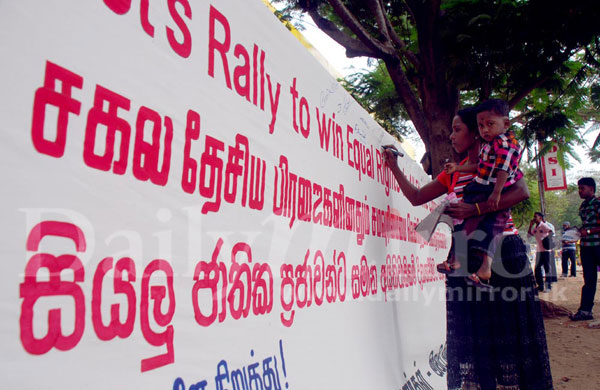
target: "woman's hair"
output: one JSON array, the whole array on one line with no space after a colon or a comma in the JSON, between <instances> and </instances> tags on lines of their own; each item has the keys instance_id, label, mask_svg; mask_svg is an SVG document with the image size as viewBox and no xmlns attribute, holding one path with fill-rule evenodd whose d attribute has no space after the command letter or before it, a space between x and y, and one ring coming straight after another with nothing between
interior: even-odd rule
<instances>
[{"instance_id":1,"label":"woman's hair","mask_svg":"<svg viewBox=\"0 0 600 390\"><path fill-rule=\"evenodd\" d=\"M478 128L476 114L477 116L477 107L467 107L458 111L457 114L461 119L462 121L467 127L470 132L478 135Z\"/></svg>"}]
</instances>

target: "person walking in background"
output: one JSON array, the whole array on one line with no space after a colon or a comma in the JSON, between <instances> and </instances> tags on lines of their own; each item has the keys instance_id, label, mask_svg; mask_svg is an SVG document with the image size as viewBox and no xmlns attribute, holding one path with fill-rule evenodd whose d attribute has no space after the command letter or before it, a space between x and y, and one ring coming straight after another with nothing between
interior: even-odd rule
<instances>
[{"instance_id":1,"label":"person walking in background","mask_svg":"<svg viewBox=\"0 0 600 390\"><path fill-rule=\"evenodd\" d=\"M579 215L582 221L582 226L579 232L581 236L580 250L580 254L583 271L584 285L582 288L580 306L577 312L569 318L574 321L593 320L592 310L596 288L598 267L600 264L600 199L595 196L596 188L596 184L593 178L589 177L585 177L578 180L579 197L584 200L580 206L579 211Z\"/></svg>"},{"instance_id":2,"label":"person walking in background","mask_svg":"<svg viewBox=\"0 0 600 390\"><path fill-rule=\"evenodd\" d=\"M528 236L532 236L535 238L537 247L536 252L536 262L535 264L534 273L538 291L542 292L545 291L545 286L550 291L551 287L552 278L550 265L551 251L550 247L546 248L545 249L543 241L551 234L552 230L548 224L544 220L544 215L540 212L535 212L533 220L530 223L528 231ZM544 283L544 277L542 274L542 269L543 267L546 279L546 283Z\"/></svg>"},{"instance_id":3,"label":"person walking in background","mask_svg":"<svg viewBox=\"0 0 600 390\"><path fill-rule=\"evenodd\" d=\"M577 240L573 233L577 231L575 228L571 228L570 221L565 221L562 225L561 247L562 269L562 276L567 278L569 269L569 261L571 264L571 270L570 277L576 277L576 244Z\"/></svg>"},{"instance_id":4,"label":"person walking in background","mask_svg":"<svg viewBox=\"0 0 600 390\"><path fill-rule=\"evenodd\" d=\"M543 220L548 226L551 231L547 238L543 242L544 247L549 249L550 254L549 261L549 273L546 274L546 282L548 290L550 290L552 286L552 283L556 283L558 280L558 275L556 262L557 254L557 249L555 243L556 232L553 224L548 221L544 214Z\"/></svg>"}]
</instances>

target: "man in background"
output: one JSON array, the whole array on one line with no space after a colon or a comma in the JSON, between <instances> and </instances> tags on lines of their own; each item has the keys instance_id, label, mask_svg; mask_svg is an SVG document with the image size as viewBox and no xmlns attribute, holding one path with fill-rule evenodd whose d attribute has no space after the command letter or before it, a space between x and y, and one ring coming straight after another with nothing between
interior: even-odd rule
<instances>
[{"instance_id":1,"label":"man in background","mask_svg":"<svg viewBox=\"0 0 600 390\"><path fill-rule=\"evenodd\" d=\"M580 230L581 240L580 254L583 271L584 283L582 289L580 306L577 312L569 318L574 321L593 320L592 310L596 290L597 276L597 268L600 264L600 199L595 196L596 184L593 178L585 177L578 180L579 196L583 201L579 209L579 214L582 221L582 226Z\"/></svg>"},{"instance_id":2,"label":"man in background","mask_svg":"<svg viewBox=\"0 0 600 390\"><path fill-rule=\"evenodd\" d=\"M543 292L547 289L550 290L553 278L551 274L550 262L551 256L551 248L545 248L542 241L551 234L552 230L548 224L544 220L544 215L540 212L535 212L533 220L530 223L528 231L528 236L533 236L536 241L536 263L534 269L534 274L538 291ZM544 270L546 282L544 284L544 277L542 274L542 267Z\"/></svg>"},{"instance_id":3,"label":"man in background","mask_svg":"<svg viewBox=\"0 0 600 390\"><path fill-rule=\"evenodd\" d=\"M576 230L575 228L571 228L570 222L565 220L562 225L563 235L562 233L561 239L562 249L561 253L562 263L562 276L565 277L569 276L574 278L576 275L576 247L575 245L577 241L573 235ZM571 271L570 276L568 272L569 268L569 261L571 264Z\"/></svg>"},{"instance_id":4,"label":"man in background","mask_svg":"<svg viewBox=\"0 0 600 390\"><path fill-rule=\"evenodd\" d=\"M542 221L547 224L551 231L548 237L544 240L545 248L549 249L550 255L549 262L549 266L550 272L546 277L547 289L550 290L553 282L555 284L558 280L558 276L557 268L556 264L557 250L555 243L556 232L554 225L543 216Z\"/></svg>"}]
</instances>

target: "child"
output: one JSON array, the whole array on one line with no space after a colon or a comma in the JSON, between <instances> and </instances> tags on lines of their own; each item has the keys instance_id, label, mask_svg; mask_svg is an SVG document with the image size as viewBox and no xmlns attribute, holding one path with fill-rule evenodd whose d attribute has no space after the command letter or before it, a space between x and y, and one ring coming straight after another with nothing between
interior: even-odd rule
<instances>
[{"instance_id":1,"label":"child","mask_svg":"<svg viewBox=\"0 0 600 390\"><path fill-rule=\"evenodd\" d=\"M520 179L523 175L518 166L521 156L521 148L512 131L509 131L510 123L508 116L510 110L506 102L498 99L491 99L481 104L477 109L477 119L480 136L483 140L480 151L478 164L458 165L454 163L445 164L445 169L448 174L455 172L476 172L477 176L465 187L463 201L475 205L479 215L481 215L479 203L485 201L490 209L497 210L502 191ZM505 226L510 216L509 210L500 210L467 220L463 224L456 227L455 231L464 231L466 234L476 236L467 240L467 255L481 259L481 265L476 272L467 277L467 282L476 286L486 289L492 289L488 282L491 275L492 258ZM455 264L454 269L459 268Z\"/></svg>"}]
</instances>

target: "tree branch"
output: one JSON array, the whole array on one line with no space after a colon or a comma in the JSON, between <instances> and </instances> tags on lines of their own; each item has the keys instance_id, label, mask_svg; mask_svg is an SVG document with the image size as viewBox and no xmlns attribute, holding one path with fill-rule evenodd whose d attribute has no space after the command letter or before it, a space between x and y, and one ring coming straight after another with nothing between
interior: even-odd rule
<instances>
[{"instance_id":1,"label":"tree branch","mask_svg":"<svg viewBox=\"0 0 600 390\"><path fill-rule=\"evenodd\" d=\"M573 48L567 48L563 53L552 61L545 69L539 77L533 78L520 90L508 101L509 106L511 109L520 101L524 98L535 89L539 87L552 76L558 67L566 61L572 54Z\"/></svg>"},{"instance_id":2,"label":"tree branch","mask_svg":"<svg viewBox=\"0 0 600 390\"><path fill-rule=\"evenodd\" d=\"M409 50L403 40L401 40L395 31L388 17L386 16L382 0L368 0L370 10L374 15L377 21L378 28L381 34L385 37L386 41L384 44L387 46L394 46L414 67L419 68L419 61L416 55Z\"/></svg>"},{"instance_id":3,"label":"tree branch","mask_svg":"<svg viewBox=\"0 0 600 390\"><path fill-rule=\"evenodd\" d=\"M404 3L406 6L407 11L410 15L414 23L415 22L416 22L417 19L416 19L414 11L415 4L413 3L412 5L410 0L405 0Z\"/></svg>"},{"instance_id":4,"label":"tree branch","mask_svg":"<svg viewBox=\"0 0 600 390\"><path fill-rule=\"evenodd\" d=\"M342 15L338 14L344 21L344 23L354 31L353 25L358 29L362 30L365 39L361 40L353 38L339 29L336 24L321 16L315 6L305 8L307 13L311 16L316 25L329 36L346 49L346 55L350 57L365 56L383 59L387 56L397 59L401 56L394 52L394 45L399 53L411 63L414 67L418 69L420 65L418 57L408 49L405 43L399 38L389 20L386 16L382 5L381 0L369 0L372 11L375 15L378 22L380 31L392 44L390 45L384 45L373 38L360 24L340 2L340 6L345 9L346 18Z\"/></svg>"},{"instance_id":5,"label":"tree branch","mask_svg":"<svg viewBox=\"0 0 600 390\"><path fill-rule=\"evenodd\" d=\"M369 33L342 3L341 0L328 0L328 1L336 13L342 20L344 23L358 38L362 42L370 49L378 53L377 57L380 58L397 59L396 54L392 48L384 45L372 36Z\"/></svg>"},{"instance_id":6,"label":"tree branch","mask_svg":"<svg viewBox=\"0 0 600 390\"><path fill-rule=\"evenodd\" d=\"M387 18L384 13L383 9L381 5L380 0L368 0L368 4L370 9L376 20L378 29L382 36L386 39L386 43L391 41L386 22Z\"/></svg>"},{"instance_id":7,"label":"tree branch","mask_svg":"<svg viewBox=\"0 0 600 390\"><path fill-rule=\"evenodd\" d=\"M523 120L526 116L528 113L528 111L526 109L525 112L523 112L510 120L511 124L514 123L526 124L523 121Z\"/></svg>"},{"instance_id":8,"label":"tree branch","mask_svg":"<svg viewBox=\"0 0 600 390\"><path fill-rule=\"evenodd\" d=\"M400 64L394 61L386 62L386 64L389 74L393 82L398 95L417 131L426 146L429 145L430 135L429 126L420 103L412 89L409 81Z\"/></svg>"},{"instance_id":9,"label":"tree branch","mask_svg":"<svg viewBox=\"0 0 600 390\"><path fill-rule=\"evenodd\" d=\"M402 54L417 70L420 66L420 62L417 56L412 52L408 49L405 43L397 34L388 17L386 21L390 37L393 43Z\"/></svg>"},{"instance_id":10,"label":"tree branch","mask_svg":"<svg viewBox=\"0 0 600 390\"><path fill-rule=\"evenodd\" d=\"M526 86L516 93L513 97L508 100L508 104L511 109L530 93L535 89L541 86L554 72L553 70L547 72L542 76L537 79L533 80Z\"/></svg>"},{"instance_id":11,"label":"tree branch","mask_svg":"<svg viewBox=\"0 0 600 390\"><path fill-rule=\"evenodd\" d=\"M348 58L363 56L378 58L382 58L381 54L364 45L361 41L353 38L337 28L336 24L321 16L316 9L311 9L307 11L319 29L320 29L335 41L346 49L346 54Z\"/></svg>"}]
</instances>

